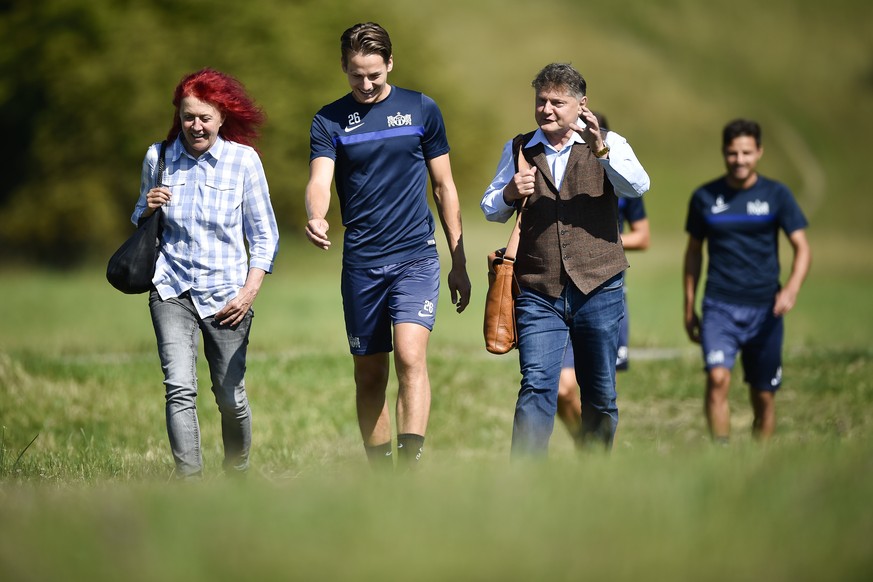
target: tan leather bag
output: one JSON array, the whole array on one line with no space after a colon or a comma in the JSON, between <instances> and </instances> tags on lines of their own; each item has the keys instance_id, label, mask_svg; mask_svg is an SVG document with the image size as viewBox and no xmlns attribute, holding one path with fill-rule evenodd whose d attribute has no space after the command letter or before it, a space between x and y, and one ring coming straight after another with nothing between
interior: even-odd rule
<instances>
[{"instance_id":1,"label":"tan leather bag","mask_svg":"<svg viewBox=\"0 0 873 582\"><path fill-rule=\"evenodd\" d=\"M516 223L506 247L488 254L488 287L486 298L483 329L486 351L496 354L505 354L516 348L518 343L515 312L515 298L520 290L514 272L514 266L520 235L521 212L527 200L525 197L517 214ZM516 158L519 169L526 169L530 167L520 150Z\"/></svg>"},{"instance_id":2,"label":"tan leather bag","mask_svg":"<svg viewBox=\"0 0 873 582\"><path fill-rule=\"evenodd\" d=\"M496 250L488 255L488 288L486 296L484 319L484 333L486 350L495 354L506 354L517 346L517 337L514 301L519 289L514 273L515 251L509 252L508 248Z\"/></svg>"}]
</instances>

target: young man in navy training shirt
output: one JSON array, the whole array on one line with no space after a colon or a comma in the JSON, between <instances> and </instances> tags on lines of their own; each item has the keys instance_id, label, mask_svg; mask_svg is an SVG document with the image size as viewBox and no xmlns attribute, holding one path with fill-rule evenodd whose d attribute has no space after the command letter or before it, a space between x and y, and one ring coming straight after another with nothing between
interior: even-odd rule
<instances>
[{"instance_id":1,"label":"young man in navy training shirt","mask_svg":"<svg viewBox=\"0 0 873 582\"><path fill-rule=\"evenodd\" d=\"M767 440L773 433L776 425L774 397L782 382L783 316L792 309L810 266L811 255L805 232L807 221L789 189L785 185L758 174L757 165L763 153L760 126L754 121L739 119L728 123L723 132L723 154L727 173L722 177L702 186L694 192L689 205L686 226L689 235L684 261L684 323L690 340L701 344L707 373L705 411L711 436L715 442L727 443L730 433L730 413L728 397L732 370L737 353L741 352L745 381L749 386L754 416L752 432L760 440ZM778 242L780 229L785 232L794 252L791 272L784 286L780 285ZM707 280L702 303L702 321L695 311L697 288L701 272L703 240L708 240L708 263Z\"/></svg>"},{"instance_id":2,"label":"young man in navy training shirt","mask_svg":"<svg viewBox=\"0 0 873 582\"><path fill-rule=\"evenodd\" d=\"M430 176L435 202L448 245L452 265L447 279L453 303L459 313L469 304L471 284L466 269L459 201L450 166L449 147L441 113L434 101L425 95L387 84L393 65L392 47L388 33L376 23L362 23L347 29L341 37L341 63L352 92L319 110L311 125L310 179L306 188L307 237L315 246L327 250L330 246L327 220L331 183L335 179L344 228L342 291L346 330L353 359L358 423L371 467L393 467L390 414L386 397L390 353L393 349L399 387L396 408L398 460L408 467L420 460L429 415L431 395L426 358L428 340L434 324L439 290L440 266L436 248L434 219L427 205L427 180Z\"/></svg>"}]
</instances>

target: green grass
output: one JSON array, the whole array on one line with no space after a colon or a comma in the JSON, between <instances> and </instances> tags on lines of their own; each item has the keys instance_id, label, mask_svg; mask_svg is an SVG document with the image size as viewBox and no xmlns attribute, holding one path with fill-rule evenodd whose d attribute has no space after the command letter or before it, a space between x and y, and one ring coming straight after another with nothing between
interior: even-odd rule
<instances>
[{"instance_id":1,"label":"green grass","mask_svg":"<svg viewBox=\"0 0 873 582\"><path fill-rule=\"evenodd\" d=\"M706 449L680 455L621 454L608 459L597 455L578 463L507 467L502 461L437 463L425 473L404 479L381 478L350 469L274 482L254 480L244 484L215 482L192 486L144 485L64 489L6 487L0 532L0 560L6 580L69 579L264 579L577 580L583 577L656 580L687 579L863 580L873 566L867 544L873 520L865 508L872 480L869 448L833 444L764 450L745 446L727 450Z\"/></svg>"},{"instance_id":2,"label":"green grass","mask_svg":"<svg viewBox=\"0 0 873 582\"><path fill-rule=\"evenodd\" d=\"M868 264L847 269L841 239L820 239L815 246L816 266L787 325L784 386L778 397L779 426L772 444L761 448L749 437L750 412L744 387L736 380L732 394L734 439L727 450L710 446L701 410L702 373L699 355L683 336L679 313L681 239L665 237L649 252L634 257L630 279L633 363L619 381L621 421L613 454L578 456L562 427L556 427L548 464L509 464L508 453L518 372L516 355L491 356L480 345L485 252L503 237L503 230L469 218L467 246L476 295L468 312L457 316L443 296L429 354L434 396L424 465L419 474L395 479L369 474L355 424L350 359L346 352L338 291L339 254L318 252L287 235L279 265L258 297L247 379L254 416L252 471L246 483L227 482L221 475L218 416L207 388L199 397L207 478L191 486L174 483L164 425L161 377L144 297L121 296L103 281L102 266L64 274L32 270L0 271L7 311L0 336L0 578L11 580L77 579L114 580L270 578L275 579L577 579L586 575L627 579L867 579L873 568L866 542L873 531L873 513L866 499L873 487L873 365L868 294L873 273Z\"/></svg>"}]
</instances>

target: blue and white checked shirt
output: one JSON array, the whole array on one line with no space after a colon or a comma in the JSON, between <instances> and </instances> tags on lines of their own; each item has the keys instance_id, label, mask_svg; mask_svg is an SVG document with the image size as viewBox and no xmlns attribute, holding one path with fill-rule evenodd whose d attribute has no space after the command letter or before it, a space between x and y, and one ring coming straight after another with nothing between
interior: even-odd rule
<instances>
[{"instance_id":1,"label":"blue and white checked shirt","mask_svg":"<svg viewBox=\"0 0 873 582\"><path fill-rule=\"evenodd\" d=\"M163 238L153 283L162 299L174 298L188 290L200 317L212 316L235 297L245 282L249 268L259 268L271 273L278 248L278 229L263 168L259 157L253 148L219 138L211 148L196 160L183 147L180 136L166 148L166 168L161 181L172 193L171 201L163 207ZM139 199L131 218L135 225L147 206L146 194L153 185L160 143L149 147L143 163ZM245 246L248 241L250 260Z\"/></svg>"}]
</instances>

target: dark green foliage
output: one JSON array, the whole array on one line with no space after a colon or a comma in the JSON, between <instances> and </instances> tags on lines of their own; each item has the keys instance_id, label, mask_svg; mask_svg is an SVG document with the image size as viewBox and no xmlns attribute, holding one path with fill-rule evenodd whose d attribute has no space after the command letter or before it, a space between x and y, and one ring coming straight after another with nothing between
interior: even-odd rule
<instances>
[{"instance_id":1,"label":"dark green foliage","mask_svg":"<svg viewBox=\"0 0 873 582\"><path fill-rule=\"evenodd\" d=\"M266 0L255 2L131 2L47 0L38 2L17 2L0 15L0 129L4 136L0 152L4 165L4 179L0 184L0 207L3 215L0 239L5 254L66 265L113 247L132 227L126 222L138 194L141 161L148 145L165 137L172 121L171 93L182 75L206 66L216 67L240 78L270 117L261 146L269 170L276 208L285 223L302 210L299 199L288 192L303 192L308 145L308 124L318 101L331 92L320 79L339 78L338 69L319 76L311 54L331 44L340 24L318 21L330 12L327 2L290 3ZM305 86L323 87L317 90L297 90ZM300 169L289 172L291 162Z\"/></svg>"},{"instance_id":2,"label":"dark green foliage","mask_svg":"<svg viewBox=\"0 0 873 582\"><path fill-rule=\"evenodd\" d=\"M552 60L570 61L588 77L591 106L605 110L619 132L628 137L653 178L651 214L653 233L680 232L684 206L691 189L721 170L717 134L723 122L739 114L757 117L764 124L766 152L762 170L789 183L817 229L862 228L873 207L870 196L855 196L867 179L857 157L873 128L869 110L873 101L873 48L866 30L873 4L851 0L823 4L806 0L701 4L691 0L674 0L630 6L549 0L537 9L550 16L547 42L538 33L525 0L446 0L442 2L307 0L202 0L138 2L131 0L12 0L0 5L0 161L0 259L67 265L108 254L132 228L128 219L138 192L141 161L148 145L165 137L171 122L171 91L183 75L208 65L238 76L269 115L259 144L282 231L298 234L305 219L302 198L308 171L308 128L316 109L348 90L339 65L338 36L353 23L374 19L389 28L395 48L393 83L424 91L437 99L446 118L455 176L469 223L506 139L533 124L529 83L540 66ZM845 217L848 203L856 210Z\"/></svg>"}]
</instances>

